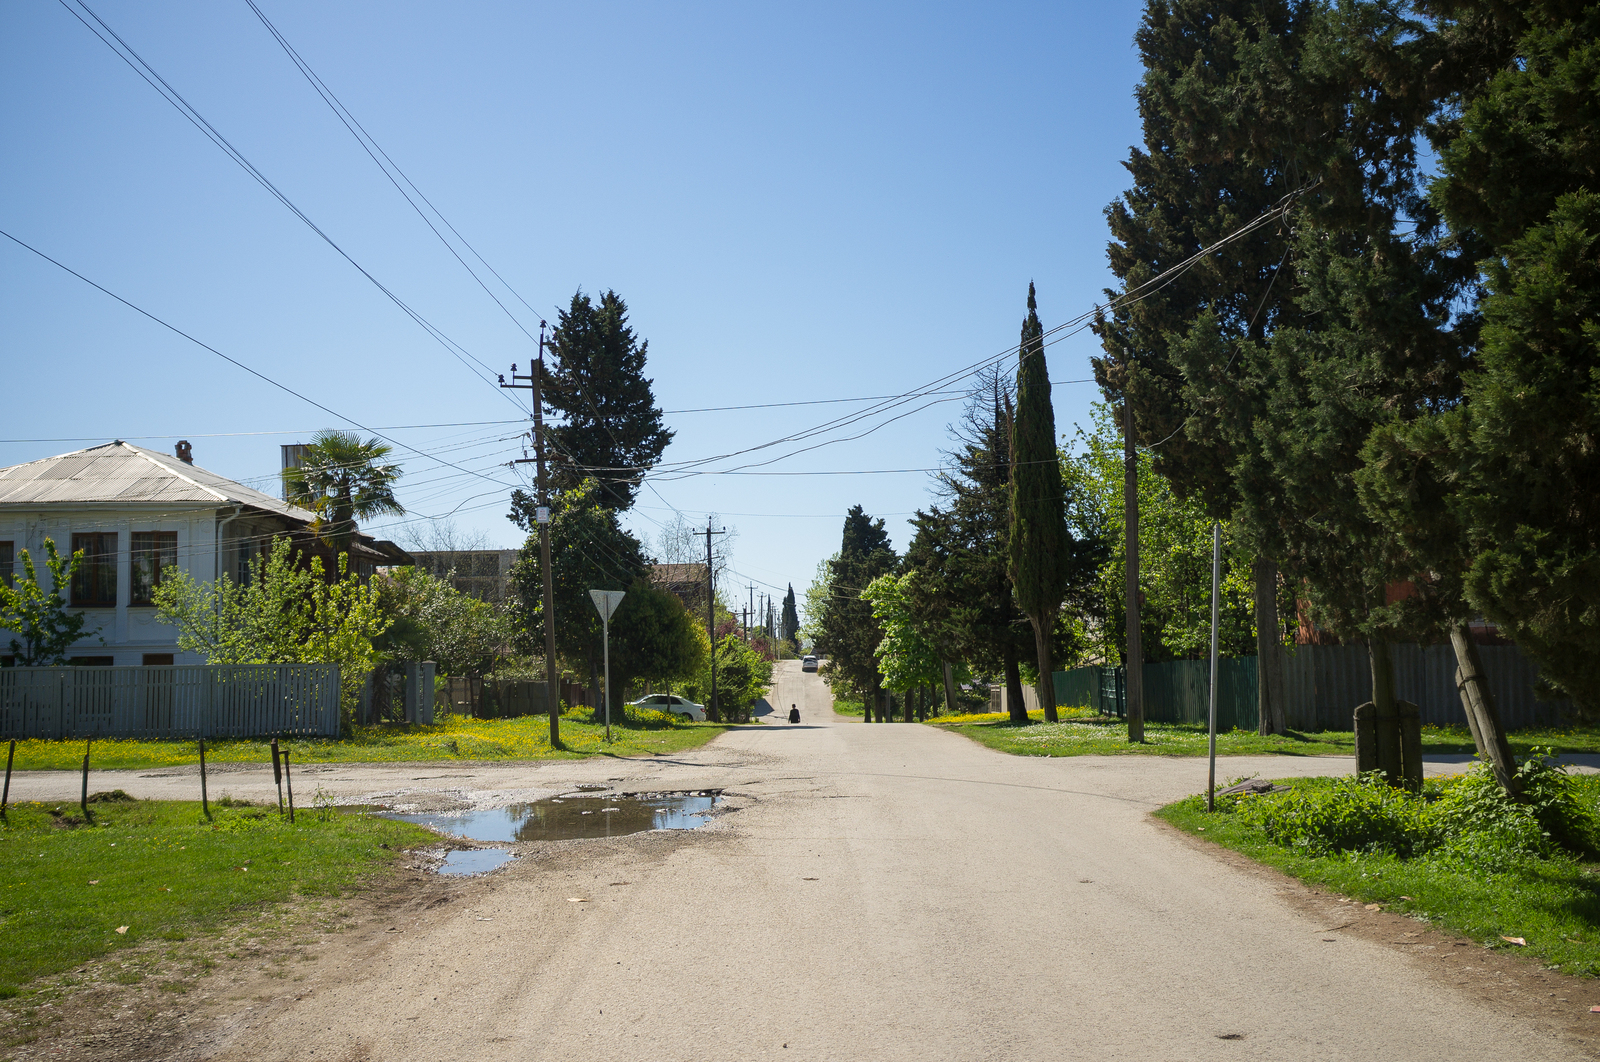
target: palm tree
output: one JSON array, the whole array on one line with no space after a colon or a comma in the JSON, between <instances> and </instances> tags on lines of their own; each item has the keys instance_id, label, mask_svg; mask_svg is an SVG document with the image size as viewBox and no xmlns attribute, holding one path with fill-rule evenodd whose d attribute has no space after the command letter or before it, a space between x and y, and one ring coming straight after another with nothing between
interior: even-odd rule
<instances>
[{"instance_id":1,"label":"palm tree","mask_svg":"<svg viewBox=\"0 0 1600 1062\"><path fill-rule=\"evenodd\" d=\"M313 529L337 553L347 553L356 531L357 520L383 514L401 514L405 511L394 495L394 485L402 473L398 465L384 462L393 449L375 438L362 442L357 434L328 429L317 433L305 448L300 466L283 470L289 503L319 514Z\"/></svg>"}]
</instances>

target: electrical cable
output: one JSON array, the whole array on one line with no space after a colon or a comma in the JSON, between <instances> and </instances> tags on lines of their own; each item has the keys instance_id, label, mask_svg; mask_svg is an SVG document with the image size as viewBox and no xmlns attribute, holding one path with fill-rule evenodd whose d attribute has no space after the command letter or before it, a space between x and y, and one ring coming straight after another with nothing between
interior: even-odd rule
<instances>
[{"instance_id":1,"label":"electrical cable","mask_svg":"<svg viewBox=\"0 0 1600 1062\"><path fill-rule=\"evenodd\" d=\"M373 276L297 206L214 127L83 0L74 0L105 32L92 25L66 0L59 0L62 6L92 32L200 131L286 207L476 376L520 410L522 406L499 388L495 382L468 364L469 358L483 368L485 373L493 373L492 369L432 324Z\"/></svg>"},{"instance_id":2,"label":"electrical cable","mask_svg":"<svg viewBox=\"0 0 1600 1062\"><path fill-rule=\"evenodd\" d=\"M6 231L0 230L1 235L145 317L267 383L319 409L333 417L405 450L463 472L467 471L454 464L403 443L330 408L209 345L104 287ZM470 473L502 487L507 485L478 473Z\"/></svg>"}]
</instances>

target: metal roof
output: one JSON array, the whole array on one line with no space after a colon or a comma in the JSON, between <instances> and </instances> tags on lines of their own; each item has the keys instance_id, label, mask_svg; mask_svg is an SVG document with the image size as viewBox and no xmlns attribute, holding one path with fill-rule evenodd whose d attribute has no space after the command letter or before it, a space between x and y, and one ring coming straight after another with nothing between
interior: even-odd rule
<instances>
[{"instance_id":1,"label":"metal roof","mask_svg":"<svg viewBox=\"0 0 1600 1062\"><path fill-rule=\"evenodd\" d=\"M88 503L155 503L218 507L238 504L286 517L304 524L316 520L315 514L171 456L119 441L49 458L0 469L0 508L29 508L66 506Z\"/></svg>"}]
</instances>

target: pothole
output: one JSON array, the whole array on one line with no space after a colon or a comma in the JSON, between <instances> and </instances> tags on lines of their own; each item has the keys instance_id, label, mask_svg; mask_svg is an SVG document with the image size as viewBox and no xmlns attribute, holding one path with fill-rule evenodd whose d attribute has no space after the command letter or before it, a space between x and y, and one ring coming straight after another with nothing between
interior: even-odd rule
<instances>
[{"instance_id":1,"label":"pothole","mask_svg":"<svg viewBox=\"0 0 1600 1062\"><path fill-rule=\"evenodd\" d=\"M448 835L479 842L525 842L615 837L653 830L691 830L708 824L721 798L721 790L702 790L693 792L608 794L602 796L570 795L500 808L446 813L413 813L379 812L386 817L419 824Z\"/></svg>"}]
</instances>

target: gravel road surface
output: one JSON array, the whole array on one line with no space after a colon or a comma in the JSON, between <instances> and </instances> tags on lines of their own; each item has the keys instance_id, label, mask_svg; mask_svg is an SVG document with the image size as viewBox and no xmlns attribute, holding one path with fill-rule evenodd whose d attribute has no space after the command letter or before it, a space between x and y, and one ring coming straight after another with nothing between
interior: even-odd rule
<instances>
[{"instance_id":1,"label":"gravel road surface","mask_svg":"<svg viewBox=\"0 0 1600 1062\"><path fill-rule=\"evenodd\" d=\"M191 1026L183 1057L250 1060L880 1060L1211 1059L1494 1060L1593 1058L1572 1030L1487 998L1482 982L1454 981L1409 951L1343 926L1367 913L1247 866L1150 819L1151 809L1204 787L1205 761L1149 757L1011 758L928 726L874 726L832 714L827 687L792 663L781 665L772 699L780 717L797 703L802 725L777 721L732 732L684 756L517 765L340 765L300 770L297 797L319 787L341 800L431 807L494 806L601 781L622 790L725 788L728 810L703 830L525 847L510 865L328 944L304 982L249 985ZM97 773L93 789L123 788L140 797L195 796L192 771ZM1351 768L1338 758L1228 758L1218 776L1328 774ZM74 799L77 777L32 772L14 781L14 799ZM231 770L212 777L211 792L267 799L271 771ZM1482 962L1486 952L1442 944L1442 959Z\"/></svg>"}]
</instances>

